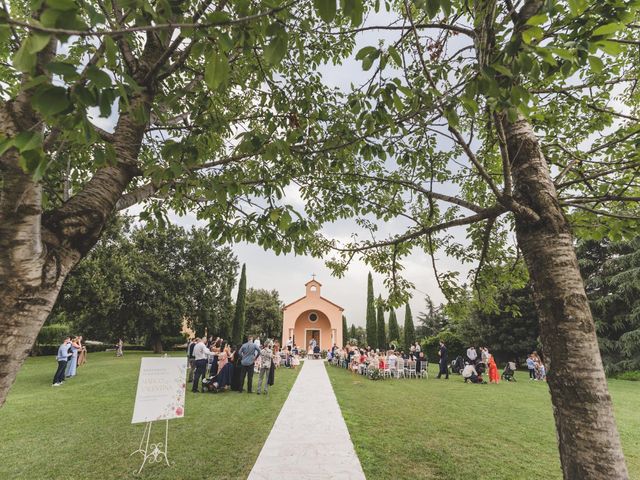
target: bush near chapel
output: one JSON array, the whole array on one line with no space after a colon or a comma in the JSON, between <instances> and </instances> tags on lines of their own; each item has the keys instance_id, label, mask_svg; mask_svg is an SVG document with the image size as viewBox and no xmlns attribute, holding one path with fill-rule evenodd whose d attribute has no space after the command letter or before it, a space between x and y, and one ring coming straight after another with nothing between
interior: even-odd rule
<instances>
[{"instance_id":1,"label":"bush near chapel","mask_svg":"<svg viewBox=\"0 0 640 480\"><path fill-rule=\"evenodd\" d=\"M438 335L425 338L421 345L422 349L425 353L425 355L430 363L438 363L439 359L438 354L440 341L444 342L448 351L448 358L450 361L454 359L459 355L463 355L467 349L462 338L458 335L450 331L442 331Z\"/></svg>"}]
</instances>

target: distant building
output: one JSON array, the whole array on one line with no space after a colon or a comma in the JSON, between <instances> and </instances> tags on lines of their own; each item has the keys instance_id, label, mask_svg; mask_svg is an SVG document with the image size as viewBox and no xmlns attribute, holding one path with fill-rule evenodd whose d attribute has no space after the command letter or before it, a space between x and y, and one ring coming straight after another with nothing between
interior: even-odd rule
<instances>
[{"instance_id":1,"label":"distant building","mask_svg":"<svg viewBox=\"0 0 640 480\"><path fill-rule=\"evenodd\" d=\"M283 333L282 344L285 345L289 338L293 338L294 343L301 349L308 349L313 337L322 350L329 350L334 343L340 345L342 341L342 316L343 308L321 296L321 284L314 279L305 284L306 292L305 296L285 306L283 310Z\"/></svg>"}]
</instances>

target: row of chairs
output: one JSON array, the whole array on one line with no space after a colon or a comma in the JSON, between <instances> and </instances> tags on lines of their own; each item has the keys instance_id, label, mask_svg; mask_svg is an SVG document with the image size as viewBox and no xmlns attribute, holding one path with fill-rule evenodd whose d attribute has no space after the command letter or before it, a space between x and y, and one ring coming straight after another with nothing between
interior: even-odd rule
<instances>
[{"instance_id":1,"label":"row of chairs","mask_svg":"<svg viewBox=\"0 0 640 480\"><path fill-rule=\"evenodd\" d=\"M384 378L428 378L428 361L422 361L418 362L413 360L406 360L399 358L395 361L395 365L389 365L387 361L381 369ZM418 364L421 368L417 368Z\"/></svg>"},{"instance_id":2,"label":"row of chairs","mask_svg":"<svg viewBox=\"0 0 640 480\"><path fill-rule=\"evenodd\" d=\"M386 361L380 369L382 374L383 378L428 378L428 361L420 361L419 363L420 369L417 368L419 362L412 360L405 360L401 358L398 358L393 366L390 366ZM379 368L377 365L366 365L362 373L367 374L370 368ZM340 366L340 361L337 357L331 358L331 363L336 366Z\"/></svg>"}]
</instances>

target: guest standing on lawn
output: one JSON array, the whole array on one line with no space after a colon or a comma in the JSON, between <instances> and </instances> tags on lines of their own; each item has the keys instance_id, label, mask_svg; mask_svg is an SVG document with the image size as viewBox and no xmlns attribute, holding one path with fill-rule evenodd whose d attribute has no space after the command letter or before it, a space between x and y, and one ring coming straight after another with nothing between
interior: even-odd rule
<instances>
[{"instance_id":1,"label":"guest standing on lawn","mask_svg":"<svg viewBox=\"0 0 640 480\"><path fill-rule=\"evenodd\" d=\"M87 353L87 348L82 343L83 339L82 335L77 337L77 342L79 346L80 347L78 352L77 367L79 367L85 364L86 363Z\"/></svg>"},{"instance_id":2,"label":"guest standing on lawn","mask_svg":"<svg viewBox=\"0 0 640 480\"><path fill-rule=\"evenodd\" d=\"M67 363L69 354L70 344L70 337L65 337L62 344L59 347L56 358L58 365L56 372L54 376L52 386L60 386L64 380Z\"/></svg>"},{"instance_id":3,"label":"guest standing on lawn","mask_svg":"<svg viewBox=\"0 0 640 480\"><path fill-rule=\"evenodd\" d=\"M448 371L448 367L447 363L448 361L446 344L442 341L439 342L440 347L438 352L439 358L439 373L437 376L438 379L440 379L442 374L446 375L445 376L445 380L449 378Z\"/></svg>"},{"instance_id":4,"label":"guest standing on lawn","mask_svg":"<svg viewBox=\"0 0 640 480\"><path fill-rule=\"evenodd\" d=\"M78 353L81 347L77 340L76 336L71 337L70 344L70 350L71 356L68 361L66 367L66 378L70 378L75 376L77 372Z\"/></svg>"},{"instance_id":5,"label":"guest standing on lawn","mask_svg":"<svg viewBox=\"0 0 640 480\"><path fill-rule=\"evenodd\" d=\"M252 381L254 370L254 365L256 357L260 354L260 350L253 341L253 337L249 337L247 342L242 345L239 352L241 359L241 373L239 393L243 393L245 376L247 377L247 392L252 394Z\"/></svg>"},{"instance_id":6,"label":"guest standing on lawn","mask_svg":"<svg viewBox=\"0 0 640 480\"><path fill-rule=\"evenodd\" d=\"M212 353L207 347L204 339L197 338L196 341L197 342L193 350L195 369L194 378L192 388L192 393L198 393L200 378L204 379L206 373L208 358Z\"/></svg>"},{"instance_id":7,"label":"guest standing on lawn","mask_svg":"<svg viewBox=\"0 0 640 480\"><path fill-rule=\"evenodd\" d=\"M257 394L260 395L262 391L265 395L268 393L269 377L270 371L273 365L273 352L270 347L271 347L270 343L266 343L260 352L260 365L258 385L257 390Z\"/></svg>"},{"instance_id":8,"label":"guest standing on lawn","mask_svg":"<svg viewBox=\"0 0 640 480\"><path fill-rule=\"evenodd\" d=\"M123 357L123 341L120 337L116 345L116 357Z\"/></svg>"}]
</instances>

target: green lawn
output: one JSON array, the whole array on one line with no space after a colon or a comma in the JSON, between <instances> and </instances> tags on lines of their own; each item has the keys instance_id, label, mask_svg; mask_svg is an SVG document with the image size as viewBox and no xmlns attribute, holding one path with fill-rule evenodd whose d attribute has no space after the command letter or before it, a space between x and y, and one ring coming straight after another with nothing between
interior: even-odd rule
<instances>
[{"instance_id":1,"label":"green lawn","mask_svg":"<svg viewBox=\"0 0 640 480\"><path fill-rule=\"evenodd\" d=\"M516 383L502 382L498 385L478 385L464 384L460 376L454 374L449 380L423 379L371 381L339 368L328 366L328 373L367 479L461 479L504 480L561 479L561 475L550 398L546 383L528 381L526 374L518 373L520 381ZM611 380L609 384L631 478L640 478L640 382Z\"/></svg>"},{"instance_id":2,"label":"green lawn","mask_svg":"<svg viewBox=\"0 0 640 480\"><path fill-rule=\"evenodd\" d=\"M58 388L50 387L56 364L54 357L29 358L21 370L4 406L0 410L0 479L113 479L136 478L171 479L243 479L247 477L286 398L299 370L278 369L275 382L267 397L230 392L219 394L187 394L184 418L169 421L169 458L171 467L156 464L146 467L140 477L133 476L140 464L140 456L129 456L138 446L143 430L143 424L130 425L141 356L153 356L148 352L125 353L124 359L116 359L112 353L90 353L88 365L79 368L79 375Z\"/></svg>"}]
</instances>

